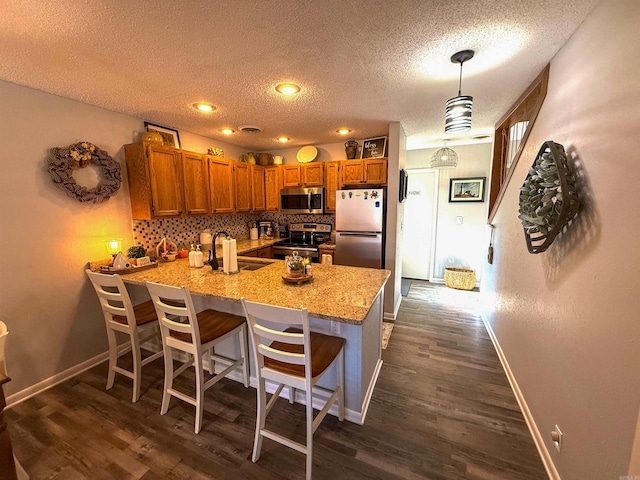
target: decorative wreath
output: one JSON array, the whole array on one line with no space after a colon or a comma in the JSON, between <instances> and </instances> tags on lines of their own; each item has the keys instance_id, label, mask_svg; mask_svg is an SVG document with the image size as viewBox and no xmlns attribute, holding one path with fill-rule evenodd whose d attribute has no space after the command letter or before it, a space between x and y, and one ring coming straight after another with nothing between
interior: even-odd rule
<instances>
[{"instance_id":1,"label":"decorative wreath","mask_svg":"<svg viewBox=\"0 0 640 480\"><path fill-rule=\"evenodd\" d=\"M106 201L118 191L122 181L120 164L112 159L107 152L88 142L79 142L64 148L53 147L50 151L48 170L54 183L64 189L69 196L74 198L81 202L101 203ZM102 168L99 184L94 188L89 189L76 183L72 176L74 169L86 167L90 162Z\"/></svg>"}]
</instances>

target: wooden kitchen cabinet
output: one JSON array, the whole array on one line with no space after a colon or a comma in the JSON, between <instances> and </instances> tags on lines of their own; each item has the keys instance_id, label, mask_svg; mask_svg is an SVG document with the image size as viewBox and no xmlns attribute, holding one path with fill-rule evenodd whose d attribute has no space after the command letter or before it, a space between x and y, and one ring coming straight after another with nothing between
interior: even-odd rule
<instances>
[{"instance_id":1,"label":"wooden kitchen cabinet","mask_svg":"<svg viewBox=\"0 0 640 480\"><path fill-rule=\"evenodd\" d=\"M209 171L209 181L211 209L211 213L234 213L234 180L233 167L235 162L228 159L217 157L208 157Z\"/></svg>"},{"instance_id":2,"label":"wooden kitchen cabinet","mask_svg":"<svg viewBox=\"0 0 640 480\"><path fill-rule=\"evenodd\" d=\"M269 166L265 168L265 211L278 211L279 209L280 198L281 180L280 168L277 166Z\"/></svg>"},{"instance_id":3,"label":"wooden kitchen cabinet","mask_svg":"<svg viewBox=\"0 0 640 480\"><path fill-rule=\"evenodd\" d=\"M342 169L341 178L343 185L386 185L387 181L387 158L376 158L374 159L352 160L342 161L341 168Z\"/></svg>"},{"instance_id":4,"label":"wooden kitchen cabinet","mask_svg":"<svg viewBox=\"0 0 640 480\"><path fill-rule=\"evenodd\" d=\"M147 144L140 142L124 146L132 214L132 219L144 219L149 220L155 217L178 216L184 214L184 190L181 152L173 148Z\"/></svg>"},{"instance_id":5,"label":"wooden kitchen cabinet","mask_svg":"<svg viewBox=\"0 0 640 480\"><path fill-rule=\"evenodd\" d=\"M191 152L181 151L181 160L184 183L184 189L185 209L187 214L197 214L201 215L211 213L209 189L208 166L208 162L206 156Z\"/></svg>"},{"instance_id":6,"label":"wooden kitchen cabinet","mask_svg":"<svg viewBox=\"0 0 640 480\"><path fill-rule=\"evenodd\" d=\"M319 162L302 165L282 165L283 187L322 187L324 184L324 167L323 162Z\"/></svg>"},{"instance_id":7,"label":"wooden kitchen cabinet","mask_svg":"<svg viewBox=\"0 0 640 480\"><path fill-rule=\"evenodd\" d=\"M257 257L262 258L266 258L270 259L273 258L273 247L271 246L266 246L268 247L263 247L257 250Z\"/></svg>"},{"instance_id":8,"label":"wooden kitchen cabinet","mask_svg":"<svg viewBox=\"0 0 640 480\"><path fill-rule=\"evenodd\" d=\"M332 161L328 162L325 162L325 212L334 212L336 208L336 192L340 187L340 161Z\"/></svg>"},{"instance_id":9,"label":"wooden kitchen cabinet","mask_svg":"<svg viewBox=\"0 0 640 480\"><path fill-rule=\"evenodd\" d=\"M265 211L265 167L256 165L250 166L252 182L252 201L253 211Z\"/></svg>"},{"instance_id":10,"label":"wooden kitchen cabinet","mask_svg":"<svg viewBox=\"0 0 640 480\"><path fill-rule=\"evenodd\" d=\"M242 162L234 162L234 177L235 199L235 212L250 212L252 208L252 187L251 189L252 179L250 165Z\"/></svg>"}]
</instances>

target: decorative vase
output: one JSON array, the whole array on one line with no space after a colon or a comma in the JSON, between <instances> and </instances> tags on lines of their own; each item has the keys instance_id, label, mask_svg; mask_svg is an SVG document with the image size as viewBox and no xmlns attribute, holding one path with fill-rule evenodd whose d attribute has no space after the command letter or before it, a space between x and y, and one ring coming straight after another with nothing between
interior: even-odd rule
<instances>
[{"instance_id":1,"label":"decorative vase","mask_svg":"<svg viewBox=\"0 0 640 480\"><path fill-rule=\"evenodd\" d=\"M347 159L355 159L357 154L358 142L354 140L348 140L345 144L345 148Z\"/></svg>"},{"instance_id":2,"label":"decorative vase","mask_svg":"<svg viewBox=\"0 0 640 480\"><path fill-rule=\"evenodd\" d=\"M148 143L152 144L163 145L163 139L159 132L153 131L146 131L148 132L143 132L142 137L142 141Z\"/></svg>"}]
</instances>

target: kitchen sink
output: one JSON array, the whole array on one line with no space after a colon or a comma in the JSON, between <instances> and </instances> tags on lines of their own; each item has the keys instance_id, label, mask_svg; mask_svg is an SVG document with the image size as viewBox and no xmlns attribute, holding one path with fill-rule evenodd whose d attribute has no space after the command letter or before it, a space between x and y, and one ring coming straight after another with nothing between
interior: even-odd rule
<instances>
[{"instance_id":1,"label":"kitchen sink","mask_svg":"<svg viewBox=\"0 0 640 480\"><path fill-rule=\"evenodd\" d=\"M271 264L269 263L254 262L248 261L238 261L238 269L241 270L251 271L260 269L267 266Z\"/></svg>"}]
</instances>

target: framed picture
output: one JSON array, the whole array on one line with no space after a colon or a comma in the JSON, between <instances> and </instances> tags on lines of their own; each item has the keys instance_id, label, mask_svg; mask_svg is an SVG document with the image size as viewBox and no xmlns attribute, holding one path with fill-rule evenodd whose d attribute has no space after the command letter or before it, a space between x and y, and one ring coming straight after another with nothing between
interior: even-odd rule
<instances>
[{"instance_id":1,"label":"framed picture","mask_svg":"<svg viewBox=\"0 0 640 480\"><path fill-rule=\"evenodd\" d=\"M361 159L368 158L377 158L384 157L386 152L386 146L387 136L369 139L364 140L363 145L361 151Z\"/></svg>"},{"instance_id":2,"label":"framed picture","mask_svg":"<svg viewBox=\"0 0 640 480\"><path fill-rule=\"evenodd\" d=\"M144 122L146 132L147 131L153 131L157 132L162 136L164 145L171 146L175 148L180 149L180 143L179 134L177 130L167 127L150 123L148 122Z\"/></svg>"},{"instance_id":3,"label":"framed picture","mask_svg":"<svg viewBox=\"0 0 640 480\"><path fill-rule=\"evenodd\" d=\"M449 202L484 202L485 186L486 177L470 177L468 178L451 178L450 181Z\"/></svg>"}]
</instances>

